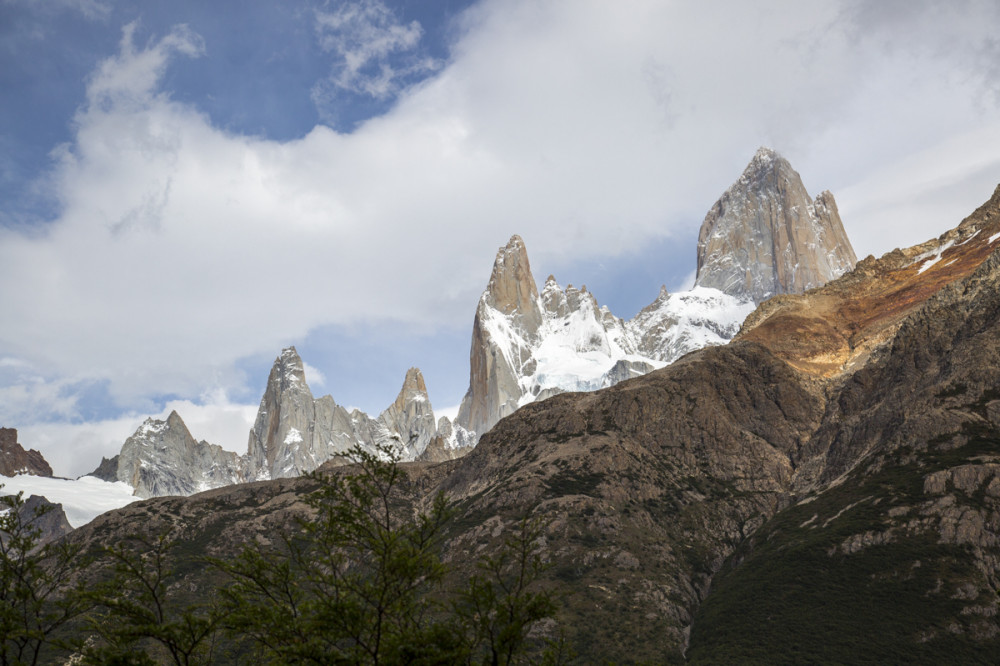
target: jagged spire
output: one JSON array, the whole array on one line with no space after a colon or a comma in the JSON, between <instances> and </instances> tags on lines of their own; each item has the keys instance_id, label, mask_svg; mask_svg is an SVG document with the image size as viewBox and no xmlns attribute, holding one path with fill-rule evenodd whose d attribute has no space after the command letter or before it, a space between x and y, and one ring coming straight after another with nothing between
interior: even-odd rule
<instances>
[{"instance_id":1,"label":"jagged spire","mask_svg":"<svg viewBox=\"0 0 1000 666\"><path fill-rule=\"evenodd\" d=\"M756 153L740 177L709 210L699 233L696 286L717 288L728 294L758 303L776 294L801 292L819 286L851 269L856 262L856 256L846 235L832 194L825 192L811 200L798 174L784 157L769 148L761 147Z\"/></svg>"},{"instance_id":2,"label":"jagged spire","mask_svg":"<svg viewBox=\"0 0 1000 666\"><path fill-rule=\"evenodd\" d=\"M488 285L484 296L491 307L505 314L517 312L524 314L537 307L538 291L531 271L525 244L520 236L514 234L507 244L498 250Z\"/></svg>"}]
</instances>

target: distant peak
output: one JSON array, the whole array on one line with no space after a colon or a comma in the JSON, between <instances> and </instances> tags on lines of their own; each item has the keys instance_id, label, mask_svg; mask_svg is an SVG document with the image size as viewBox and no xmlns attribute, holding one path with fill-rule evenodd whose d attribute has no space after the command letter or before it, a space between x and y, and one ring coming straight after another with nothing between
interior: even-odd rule
<instances>
[{"instance_id":1,"label":"distant peak","mask_svg":"<svg viewBox=\"0 0 1000 666\"><path fill-rule=\"evenodd\" d=\"M740 177L709 210L699 232L696 286L717 288L727 294L759 303L775 294L798 293L822 285L853 267L856 259L845 232L832 194L826 191L814 199L810 197L799 175L785 158L772 149L760 147Z\"/></svg>"},{"instance_id":2,"label":"distant peak","mask_svg":"<svg viewBox=\"0 0 1000 666\"><path fill-rule=\"evenodd\" d=\"M402 387L393 404L396 410L401 412L406 409L407 404L413 401L422 402L429 402L426 386L421 371L415 367L410 367L406 373Z\"/></svg>"},{"instance_id":3,"label":"distant peak","mask_svg":"<svg viewBox=\"0 0 1000 666\"><path fill-rule=\"evenodd\" d=\"M175 430L190 436L188 428L180 415L174 409L169 415L166 421L166 429Z\"/></svg>"},{"instance_id":4,"label":"distant peak","mask_svg":"<svg viewBox=\"0 0 1000 666\"><path fill-rule=\"evenodd\" d=\"M757 174L777 169L780 170L792 170L791 164L784 157L774 150L767 147L760 147L748 164L744 171L742 180L746 181L753 178Z\"/></svg>"}]
</instances>

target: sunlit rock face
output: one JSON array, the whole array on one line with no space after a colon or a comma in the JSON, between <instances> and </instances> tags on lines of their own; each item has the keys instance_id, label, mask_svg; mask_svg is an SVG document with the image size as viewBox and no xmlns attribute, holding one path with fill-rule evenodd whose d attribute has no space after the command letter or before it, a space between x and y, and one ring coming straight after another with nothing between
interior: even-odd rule
<instances>
[{"instance_id":1,"label":"sunlit rock face","mask_svg":"<svg viewBox=\"0 0 1000 666\"><path fill-rule=\"evenodd\" d=\"M738 180L724 193L707 214L699 234L696 285L715 288L727 294L759 303L776 294L800 293L824 284L852 269L857 260L853 249L846 235L832 193L824 192L812 200L799 175L783 157L768 148L760 148Z\"/></svg>"}]
</instances>

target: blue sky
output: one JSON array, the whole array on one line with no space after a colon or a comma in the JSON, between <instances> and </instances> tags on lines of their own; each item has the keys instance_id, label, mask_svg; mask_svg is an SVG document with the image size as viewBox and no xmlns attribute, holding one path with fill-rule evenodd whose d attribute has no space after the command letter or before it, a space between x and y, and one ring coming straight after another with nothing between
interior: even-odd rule
<instances>
[{"instance_id":1,"label":"blue sky","mask_svg":"<svg viewBox=\"0 0 1000 666\"><path fill-rule=\"evenodd\" d=\"M778 149L799 170L809 191L833 190L859 257L921 242L951 227L991 194L1000 177L1000 51L992 31L1000 15L996 2L645 2L557 1L160 2L0 0L0 312L0 425L20 428L22 443L42 450L61 474L82 474L115 450L144 418L176 407L196 435L241 452L270 364L283 346L295 344L308 365L313 392L377 413L393 399L409 365L423 369L435 407L455 406L467 387L470 323L497 249L514 233L524 236L538 282L553 272L561 283L585 284L619 316L630 317L655 298L661 283L676 291L691 280L698 227L707 210L762 144Z\"/></svg>"}]
</instances>

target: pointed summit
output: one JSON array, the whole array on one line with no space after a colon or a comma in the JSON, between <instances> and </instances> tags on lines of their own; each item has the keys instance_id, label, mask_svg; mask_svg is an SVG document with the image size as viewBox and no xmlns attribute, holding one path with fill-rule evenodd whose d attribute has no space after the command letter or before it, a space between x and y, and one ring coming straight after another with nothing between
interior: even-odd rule
<instances>
[{"instance_id":1,"label":"pointed summit","mask_svg":"<svg viewBox=\"0 0 1000 666\"><path fill-rule=\"evenodd\" d=\"M518 314L525 328L535 332L542 319L538 303L538 293L536 284L532 275L525 245L521 237L513 234L506 246L499 248L487 288L483 296L486 304L505 315Z\"/></svg>"},{"instance_id":2,"label":"pointed summit","mask_svg":"<svg viewBox=\"0 0 1000 666\"><path fill-rule=\"evenodd\" d=\"M499 247L488 284L479 302L473 324L472 342L470 350L470 387L462 401L456 423L467 431L483 433L501 418L514 411L522 394L518 379L524 367L532 367L531 349L537 342L543 319L543 305L530 269L526 248L520 236L514 234L505 247Z\"/></svg>"},{"instance_id":3,"label":"pointed summit","mask_svg":"<svg viewBox=\"0 0 1000 666\"><path fill-rule=\"evenodd\" d=\"M851 269L856 262L856 256L846 235L832 194L824 192L813 201L806 190L799 175L785 158L769 148L761 147L756 153L738 180L724 193L707 214L699 233L696 286L716 288L730 295L759 303L776 294L801 292L824 284Z\"/></svg>"},{"instance_id":4,"label":"pointed summit","mask_svg":"<svg viewBox=\"0 0 1000 666\"><path fill-rule=\"evenodd\" d=\"M313 396L306 382L303 363L294 347L286 347L275 360L270 373L265 391L262 397L255 424L249 435L248 446L249 476L256 478L279 478L298 475L305 469L312 469L300 454L300 445L309 434L309 427L315 418L315 409Z\"/></svg>"}]
</instances>

